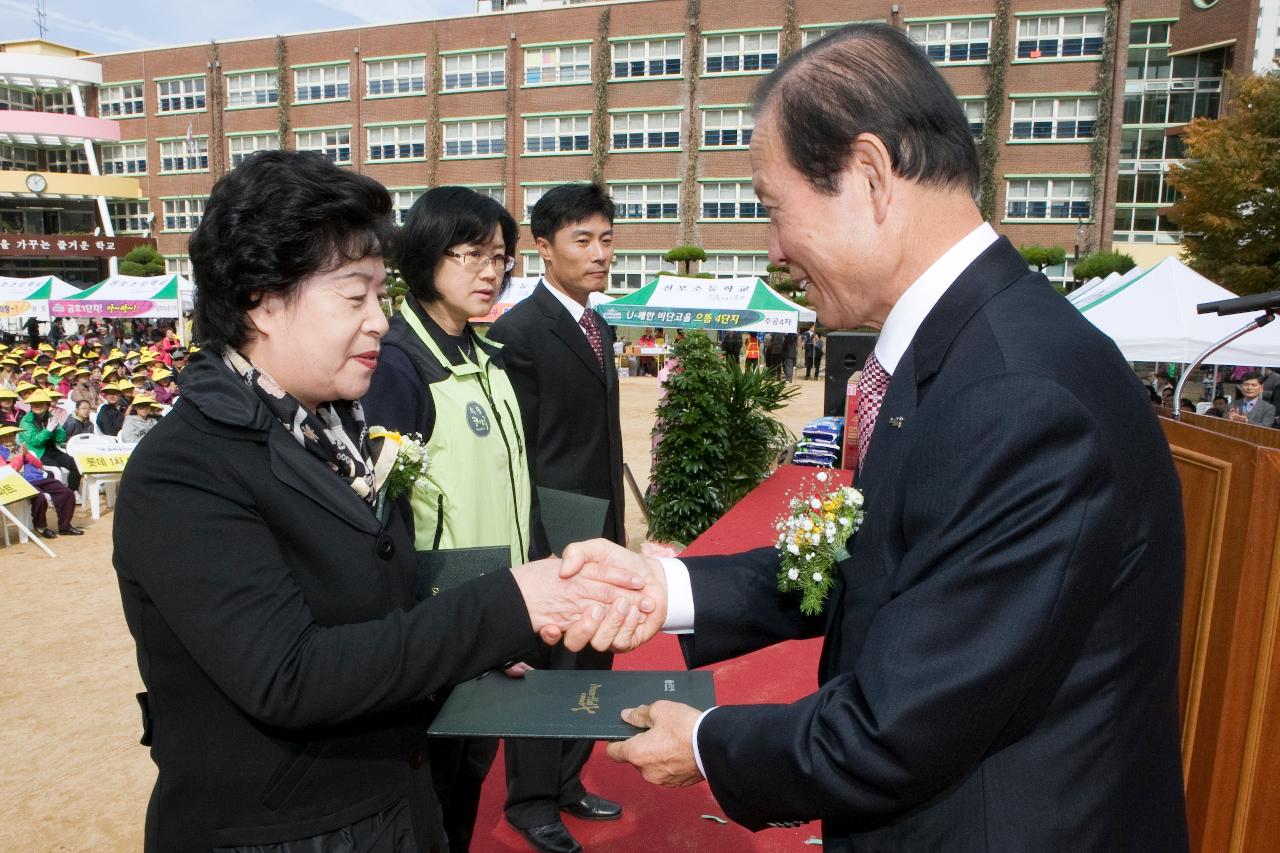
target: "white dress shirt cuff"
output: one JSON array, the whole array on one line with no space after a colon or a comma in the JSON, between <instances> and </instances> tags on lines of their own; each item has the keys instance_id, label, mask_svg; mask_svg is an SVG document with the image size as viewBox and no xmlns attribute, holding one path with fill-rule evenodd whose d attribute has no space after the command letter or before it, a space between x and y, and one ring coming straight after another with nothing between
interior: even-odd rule
<instances>
[{"instance_id":1,"label":"white dress shirt cuff","mask_svg":"<svg viewBox=\"0 0 1280 853\"><path fill-rule=\"evenodd\" d=\"M690 579L688 570L681 560L673 558L658 558L666 576L667 596L667 613L662 629L665 633L676 634L685 634L692 633L694 628L694 605Z\"/></svg>"},{"instance_id":2,"label":"white dress shirt cuff","mask_svg":"<svg viewBox=\"0 0 1280 853\"><path fill-rule=\"evenodd\" d=\"M714 706L702 712L698 717L692 730L692 748L697 768L705 781L707 775L702 762L698 745L698 734L701 724L708 714L715 710L716 706Z\"/></svg>"}]
</instances>

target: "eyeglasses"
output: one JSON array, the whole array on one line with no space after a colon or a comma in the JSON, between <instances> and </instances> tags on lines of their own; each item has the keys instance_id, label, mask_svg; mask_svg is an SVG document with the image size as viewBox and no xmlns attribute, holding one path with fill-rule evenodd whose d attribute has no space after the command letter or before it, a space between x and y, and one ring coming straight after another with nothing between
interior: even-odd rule
<instances>
[{"instance_id":1,"label":"eyeglasses","mask_svg":"<svg viewBox=\"0 0 1280 853\"><path fill-rule=\"evenodd\" d=\"M460 253L447 250L443 250L442 254L459 260L464 268L473 273L479 273L486 264L503 274L511 271L515 264L515 258L504 254L499 254L491 256L487 256L479 250L472 250Z\"/></svg>"}]
</instances>

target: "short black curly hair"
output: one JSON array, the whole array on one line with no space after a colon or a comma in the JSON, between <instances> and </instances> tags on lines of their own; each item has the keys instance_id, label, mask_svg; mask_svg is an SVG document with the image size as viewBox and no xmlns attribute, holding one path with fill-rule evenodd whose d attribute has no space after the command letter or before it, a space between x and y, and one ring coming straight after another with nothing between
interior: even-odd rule
<instances>
[{"instance_id":1,"label":"short black curly hair","mask_svg":"<svg viewBox=\"0 0 1280 853\"><path fill-rule=\"evenodd\" d=\"M201 222L188 243L195 286L195 336L203 346L216 350L242 346L252 333L246 315L267 293L291 295L307 276L368 257L387 256L392 252L395 229L392 200L386 188L372 179L338 167L318 152L274 151L255 152L213 186Z\"/></svg>"}]
</instances>

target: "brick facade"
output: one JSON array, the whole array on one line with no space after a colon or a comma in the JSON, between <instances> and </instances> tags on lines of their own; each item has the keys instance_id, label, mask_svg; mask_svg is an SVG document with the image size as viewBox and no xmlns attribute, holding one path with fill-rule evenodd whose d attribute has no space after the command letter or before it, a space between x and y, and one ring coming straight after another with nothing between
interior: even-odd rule
<instances>
[{"instance_id":1,"label":"brick facade","mask_svg":"<svg viewBox=\"0 0 1280 853\"><path fill-rule=\"evenodd\" d=\"M535 86L524 85L524 51L528 45L590 41L594 75L597 51L630 36L682 34L683 64L680 79L610 81L604 88L606 116L641 108L679 108L682 119L680 151L609 151L604 166L605 181L688 180L690 158L696 158L696 180L749 178L746 150L700 150L702 138L690 138L690 114L701 106L746 104L761 74L749 72L703 77L689 62L694 40L687 36L695 23L703 33L756 28L786 38L786 4L771 0L702 0L699 22L690 21L688 0L641 0L489 14L447 20L352 28L284 36L288 67L278 81L281 94L292 93L297 66L344 62L349 69L350 97L318 103L293 103L287 111L290 148L297 129L350 127L351 167L393 188L425 188L434 168L435 184L502 185L507 206L523 219L523 185L590 179L593 163L591 152L532 156L524 151L525 115L598 111L596 87L591 82ZM163 198L208 195L219 162L228 163L228 138L252 131L275 133L281 121L277 107L227 108L225 83L206 87L206 108L168 116L157 112L157 79L187 74L211 75L278 67L276 37L230 41L213 46L197 45L100 55L104 83L144 80L145 114L121 119L124 140L148 140L148 172L142 183L154 214L160 251L169 256L184 256L187 234L163 229ZM1005 211L1005 175L1089 175L1090 142L1010 142L1013 96L1040 93L1091 93L1098 84L1098 60L1017 60L1017 21L1029 12L1102 12L1097 0L1063 4L1062 0L1019 0L1011 5L1009 42L1014 60L1006 70L997 169L998 212ZM1189 0L1136 0L1120 3L1112 133L1104 207L1093 211L1087 244L1108 245L1129 19L1184 19L1189 26L1175 25L1177 46L1212 43L1234 37L1249 46L1256 11L1248 0L1225 0L1205 11ZM759 253L768 248L765 223L704 221L698 212L687 235L681 222L619 222L618 251L664 251L687 237L709 251ZM991 16L995 4L973 0L933 0L922 4L795 0L799 27L878 19L903 28L916 18ZM505 117L506 155L477 159L443 159L433 145L432 115L444 120L468 117ZM506 48L506 86L488 91L442 92L442 63L450 52ZM382 57L425 58L425 91L401 96L366 96L366 61ZM425 123L428 151L408 162L369 162L367 128L385 122ZM159 139L185 137L189 130L196 137L209 135L209 171L160 175ZM1037 243L1073 248L1078 230L1075 220L1044 223L1004 221L998 213L995 225L1016 244ZM987 64L942 64L942 70L960 98L983 98L987 85ZM527 227L522 227L521 251L533 249ZM681 193L681 201L699 200L700 194ZM691 82L696 84L696 103L691 103ZM1234 63L1248 62L1241 49Z\"/></svg>"}]
</instances>

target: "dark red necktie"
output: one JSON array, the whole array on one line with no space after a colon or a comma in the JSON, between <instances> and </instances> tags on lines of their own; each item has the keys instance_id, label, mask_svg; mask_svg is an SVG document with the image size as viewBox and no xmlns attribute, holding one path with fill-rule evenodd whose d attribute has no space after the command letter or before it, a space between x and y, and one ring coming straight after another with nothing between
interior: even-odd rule
<instances>
[{"instance_id":1,"label":"dark red necktie","mask_svg":"<svg viewBox=\"0 0 1280 853\"><path fill-rule=\"evenodd\" d=\"M604 357L601 333L597 324L594 312L589 307L584 312L579 322L602 368L604 364Z\"/></svg>"},{"instance_id":2,"label":"dark red necktie","mask_svg":"<svg viewBox=\"0 0 1280 853\"><path fill-rule=\"evenodd\" d=\"M891 376L885 371L873 352L867 358L857 387L858 397L858 471L865 462L870 440L878 414L884 399Z\"/></svg>"}]
</instances>

